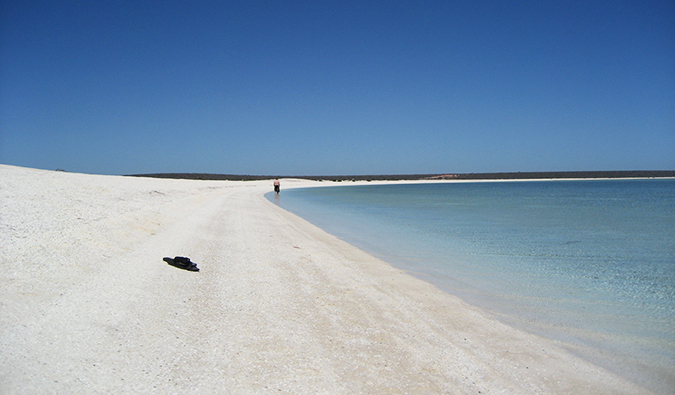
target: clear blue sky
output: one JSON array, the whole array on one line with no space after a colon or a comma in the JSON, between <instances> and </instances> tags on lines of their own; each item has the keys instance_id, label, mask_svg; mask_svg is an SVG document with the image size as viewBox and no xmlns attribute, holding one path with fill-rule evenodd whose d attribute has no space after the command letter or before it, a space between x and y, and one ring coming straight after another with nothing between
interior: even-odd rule
<instances>
[{"instance_id":1,"label":"clear blue sky","mask_svg":"<svg viewBox=\"0 0 675 395\"><path fill-rule=\"evenodd\" d=\"M277 175L311 175L593 170L644 170L675 169L675 4L672 0L496 1L349 1L142 1L47 1L3 0L0 4L0 164L104 174L183 172Z\"/></svg>"}]
</instances>

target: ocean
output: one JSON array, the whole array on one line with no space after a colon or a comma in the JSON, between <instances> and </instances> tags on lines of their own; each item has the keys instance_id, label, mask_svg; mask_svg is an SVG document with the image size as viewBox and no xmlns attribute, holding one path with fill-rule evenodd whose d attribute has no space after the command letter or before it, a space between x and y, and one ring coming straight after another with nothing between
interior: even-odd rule
<instances>
[{"instance_id":1,"label":"ocean","mask_svg":"<svg viewBox=\"0 0 675 395\"><path fill-rule=\"evenodd\" d=\"M486 310L505 323L557 341L572 352L657 392L670 393L675 386L675 221L675 179L649 179L645 180L579 180L437 183L382 185L351 185L283 190L279 196L266 195L269 200L311 222L330 233L444 290Z\"/></svg>"}]
</instances>

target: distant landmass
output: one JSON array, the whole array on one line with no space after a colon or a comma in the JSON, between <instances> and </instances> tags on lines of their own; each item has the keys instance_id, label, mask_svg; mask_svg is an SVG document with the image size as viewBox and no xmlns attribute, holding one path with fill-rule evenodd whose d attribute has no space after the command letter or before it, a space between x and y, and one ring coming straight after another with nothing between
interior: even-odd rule
<instances>
[{"instance_id":1,"label":"distant landmass","mask_svg":"<svg viewBox=\"0 0 675 395\"><path fill-rule=\"evenodd\" d=\"M348 181L371 181L394 180L514 180L537 179L555 179L624 178L675 178L675 171L667 170L661 171L577 171L555 172L516 172L482 173L419 174L387 175L352 175L330 176L300 176L278 175L244 175L222 174L190 173L170 173L136 174L127 176L138 177L204 180L230 180L243 181L264 180L278 178L290 178L337 182Z\"/></svg>"}]
</instances>

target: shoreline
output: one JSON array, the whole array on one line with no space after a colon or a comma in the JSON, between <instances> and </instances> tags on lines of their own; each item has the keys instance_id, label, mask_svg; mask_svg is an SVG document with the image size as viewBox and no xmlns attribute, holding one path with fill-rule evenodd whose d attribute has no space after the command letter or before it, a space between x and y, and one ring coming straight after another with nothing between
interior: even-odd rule
<instances>
[{"instance_id":1,"label":"shoreline","mask_svg":"<svg viewBox=\"0 0 675 395\"><path fill-rule=\"evenodd\" d=\"M450 179L428 180L393 180L387 181L381 180L365 181L359 180L355 181L347 180L338 182L325 180L319 181L290 178L292 179L279 179L285 182L284 185L289 181L297 184L291 184L291 186L285 186L285 189L324 187L355 186L380 185L432 184L445 183L495 183L518 182L554 182L558 181L562 182L585 181L601 181L646 180L674 180L675 177L634 177L630 178L562 178L520 179ZM310 185L298 185L297 182L304 183L313 183Z\"/></svg>"},{"instance_id":2,"label":"shoreline","mask_svg":"<svg viewBox=\"0 0 675 395\"><path fill-rule=\"evenodd\" d=\"M2 308L0 316L0 372L3 391L14 393L55 392L152 392L219 393L226 389L234 393L383 393L387 392L462 393L650 393L567 352L554 342L504 325L475 307L352 246L269 202L263 195L271 189L271 182L165 180L58 173L0 165L0 194L2 209ZM202 269L198 274L178 270L161 262L162 256L187 255ZM293 182L282 180L282 192ZM303 186L321 182L299 182Z\"/></svg>"},{"instance_id":3,"label":"shoreline","mask_svg":"<svg viewBox=\"0 0 675 395\"><path fill-rule=\"evenodd\" d=\"M574 336L586 330L575 327L566 327L544 321L536 322L523 319L514 311L506 312L484 301L478 301L454 285L435 278L433 272L427 272L416 266L415 259L408 254L400 255L395 253L397 247L384 248L372 240L362 242L349 232L347 227L333 228L331 233L395 267L400 269L413 276L429 283L443 291L485 311L502 323L555 342L589 362L601 366L626 379L644 385L658 393L670 393L669 389L674 383L672 374L667 373L667 367L672 365L672 353L665 353L653 348L653 355L643 350L632 349L629 353L630 344L623 339L624 344L616 344L608 339L612 338L616 341L624 334L606 333L607 337L594 337L590 329L583 337ZM442 180L431 182L425 180L390 182L362 182L322 185L327 187L377 185L392 185L482 182L537 181L543 182L554 181L621 181L629 179L584 179L578 180L554 179L544 180ZM334 219L327 222L325 218L315 223L326 225L326 229L330 229L330 225ZM640 338L644 345L655 340ZM294 185L285 189L305 188L304 186ZM651 181L655 179L637 178L630 181L640 180ZM371 228L366 234L374 234ZM308 214L309 219L318 219ZM664 350L672 350L671 346Z\"/></svg>"}]
</instances>

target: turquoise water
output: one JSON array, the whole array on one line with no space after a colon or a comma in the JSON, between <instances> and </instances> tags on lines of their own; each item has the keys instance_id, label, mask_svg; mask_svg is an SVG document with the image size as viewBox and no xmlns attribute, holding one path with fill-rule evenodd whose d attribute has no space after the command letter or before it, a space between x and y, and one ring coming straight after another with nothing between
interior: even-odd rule
<instances>
[{"instance_id":1,"label":"turquoise water","mask_svg":"<svg viewBox=\"0 0 675 395\"><path fill-rule=\"evenodd\" d=\"M658 392L671 393L675 385L675 260L675 180L584 180L572 181L486 182L389 185L339 186L285 190L278 197L268 194L268 199L350 243L449 292L486 309L508 324L563 342L571 351Z\"/></svg>"}]
</instances>

